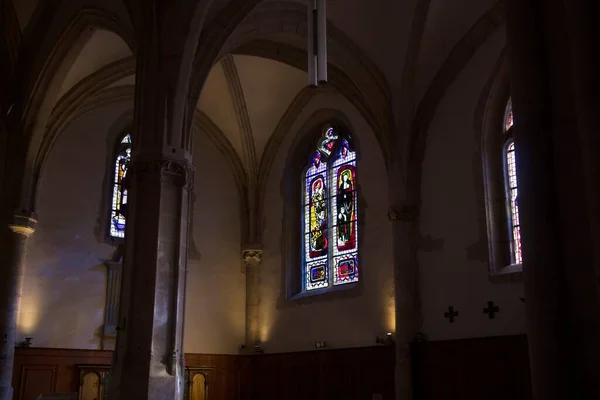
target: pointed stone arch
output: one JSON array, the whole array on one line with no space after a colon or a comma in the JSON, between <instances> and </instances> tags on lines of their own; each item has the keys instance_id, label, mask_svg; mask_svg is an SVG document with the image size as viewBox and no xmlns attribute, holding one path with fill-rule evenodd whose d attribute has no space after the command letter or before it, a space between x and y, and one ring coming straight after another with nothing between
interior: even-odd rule
<instances>
[{"instance_id":1,"label":"pointed stone arch","mask_svg":"<svg viewBox=\"0 0 600 400\"><path fill-rule=\"evenodd\" d=\"M93 8L83 8L75 11L65 26L54 26L45 39L35 50L39 51L39 56L35 58L32 70L27 72L31 79L21 88L23 101L20 110L22 122L22 147L26 153L21 156L23 160L17 170L22 171L20 175L21 180L15 179L14 186L20 185L19 190L13 190L20 198L13 200L24 209L34 209L35 203L35 187L41 165L39 156L46 139L47 130L46 125L49 121L57 102L58 91L68 72L66 66L70 65L90 38L95 29L106 29L116 34L124 40L133 51L135 50L130 29L126 21L122 20L118 15L109 11ZM81 90L83 85L77 85L73 90Z\"/></svg>"},{"instance_id":2,"label":"pointed stone arch","mask_svg":"<svg viewBox=\"0 0 600 400\"><path fill-rule=\"evenodd\" d=\"M288 49L288 56L284 59L273 56L271 58L305 70L305 57L300 59L298 54L304 54L306 50L282 41L281 34L293 35L303 43L307 41L307 10L305 5L291 2L263 2L254 0L241 2L235 12L226 6L213 21L213 29L208 29L206 34L201 37L196 55L190 89L190 101L193 105L198 100L202 86L212 66L222 57L229 53L265 56L254 51L260 51L257 47L277 47ZM329 22L328 26L330 67L344 72L345 78L340 86L350 88L352 95L344 94L350 98L360 99L355 106L370 117L366 119L374 126L386 158L393 129L393 120L391 108L391 91L383 74L358 46L339 29ZM329 80L336 80L333 70ZM268 51L274 55L278 52Z\"/></svg>"}]
</instances>

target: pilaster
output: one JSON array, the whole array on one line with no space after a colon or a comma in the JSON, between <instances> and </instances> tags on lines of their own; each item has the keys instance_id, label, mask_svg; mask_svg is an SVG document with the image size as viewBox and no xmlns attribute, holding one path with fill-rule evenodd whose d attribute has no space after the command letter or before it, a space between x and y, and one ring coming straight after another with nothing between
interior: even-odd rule
<instances>
[{"instance_id":1,"label":"pilaster","mask_svg":"<svg viewBox=\"0 0 600 400\"><path fill-rule=\"evenodd\" d=\"M122 273L122 265L120 262L106 261L104 263L107 270L107 284L106 291L105 312L103 332L102 345L102 349L114 349L114 347L117 331L119 312L119 302L121 289Z\"/></svg>"},{"instance_id":2,"label":"pilaster","mask_svg":"<svg viewBox=\"0 0 600 400\"><path fill-rule=\"evenodd\" d=\"M262 250L261 246L247 246L242 252L242 257L244 268L246 275L246 319L245 342L244 352L256 352L260 343L260 321L259 317L260 309L260 265L262 261Z\"/></svg>"},{"instance_id":3,"label":"pilaster","mask_svg":"<svg viewBox=\"0 0 600 400\"><path fill-rule=\"evenodd\" d=\"M395 349L396 353L395 384L396 399L408 399L413 397L412 376L412 363L410 347L421 325L420 302L418 276L418 266L416 258L417 248L418 220L419 206L407 204L398 201L395 206L391 207L388 213L388 218L392 224L393 244L394 287L395 295ZM401 193L396 193L397 197Z\"/></svg>"},{"instance_id":4,"label":"pilaster","mask_svg":"<svg viewBox=\"0 0 600 400\"><path fill-rule=\"evenodd\" d=\"M6 234L6 241L1 262L3 275L0 281L0 333L3 337L0 361L0 400L13 400L12 376L14 363L14 351L15 345L25 265L26 248L29 237L34 233L37 220L31 215L23 213L16 214L12 223L8 225L9 230Z\"/></svg>"}]
</instances>

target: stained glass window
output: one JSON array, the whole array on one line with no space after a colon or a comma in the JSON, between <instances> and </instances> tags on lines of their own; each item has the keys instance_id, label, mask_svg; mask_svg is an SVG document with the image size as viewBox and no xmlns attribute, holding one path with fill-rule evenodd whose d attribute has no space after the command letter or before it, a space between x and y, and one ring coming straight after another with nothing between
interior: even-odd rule
<instances>
[{"instance_id":1,"label":"stained glass window","mask_svg":"<svg viewBox=\"0 0 600 400\"><path fill-rule=\"evenodd\" d=\"M117 148L114 164L114 174L110 221L110 235L114 238L124 238L125 232L126 217L127 211L127 190L125 182L127 171L131 156L131 134L126 134L121 140Z\"/></svg>"},{"instance_id":2,"label":"stained glass window","mask_svg":"<svg viewBox=\"0 0 600 400\"><path fill-rule=\"evenodd\" d=\"M512 264L518 264L522 263L521 239L518 200L517 168L516 164L515 147L514 141L512 136L513 116L511 100L509 99L506 109L504 121L504 132L505 136L504 153L504 174L505 180L508 221L511 246L511 260Z\"/></svg>"},{"instance_id":3,"label":"stained glass window","mask_svg":"<svg viewBox=\"0 0 600 400\"><path fill-rule=\"evenodd\" d=\"M311 290L358 281L357 199L356 182L356 153L352 145L352 138L347 134L340 134L335 127L327 127L319 139L304 175L303 245L304 263L303 261L304 290Z\"/></svg>"},{"instance_id":4,"label":"stained glass window","mask_svg":"<svg viewBox=\"0 0 600 400\"><path fill-rule=\"evenodd\" d=\"M509 99L506 107L504 119L504 130L505 132L509 130L513 125L513 118L512 103L511 99Z\"/></svg>"}]
</instances>

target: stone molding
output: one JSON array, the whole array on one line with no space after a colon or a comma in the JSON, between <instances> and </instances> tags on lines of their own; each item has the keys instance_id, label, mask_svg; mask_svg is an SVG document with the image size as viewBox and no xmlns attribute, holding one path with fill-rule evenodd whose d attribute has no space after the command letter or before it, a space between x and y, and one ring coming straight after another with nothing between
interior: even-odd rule
<instances>
[{"instance_id":1,"label":"stone molding","mask_svg":"<svg viewBox=\"0 0 600 400\"><path fill-rule=\"evenodd\" d=\"M247 163L248 171L253 181L257 173L258 163L255 147L252 128L246 101L238 71L233 56L228 55L221 60L221 64L229 90L233 105L245 153L244 155Z\"/></svg>"},{"instance_id":2,"label":"stone molding","mask_svg":"<svg viewBox=\"0 0 600 400\"><path fill-rule=\"evenodd\" d=\"M38 221L34 217L18 214L17 213L14 217L13 223L8 225L8 226L14 233L22 235L29 237L35 232L35 228Z\"/></svg>"},{"instance_id":3,"label":"stone molding","mask_svg":"<svg viewBox=\"0 0 600 400\"><path fill-rule=\"evenodd\" d=\"M48 16L36 29L36 33L43 33L44 37L36 37L34 33L23 38L23 53L21 59L28 60L31 69L19 88L19 97L23 101L16 105L16 109L22 123L23 135L28 147L24 171L18 172L23 175L23 189L20 195L19 203L26 207L34 207L39 172L34 168L38 163L38 156L46 134L46 124L52 113L60 88L56 83L64 81L69 70L60 66L71 65L75 60L77 53L74 49L80 48L86 39L90 38L95 29L107 29L121 37L133 51L134 47L132 27L123 7L119 10L104 2L101 7L86 6L71 9L62 7L59 13L55 4L48 4Z\"/></svg>"},{"instance_id":4,"label":"stone molding","mask_svg":"<svg viewBox=\"0 0 600 400\"><path fill-rule=\"evenodd\" d=\"M21 29L13 1L10 0L2 3L1 10L3 14L3 29L0 29L7 46L10 67L13 74L18 66L19 55L21 43Z\"/></svg>"},{"instance_id":5,"label":"stone molding","mask_svg":"<svg viewBox=\"0 0 600 400\"><path fill-rule=\"evenodd\" d=\"M163 182L171 183L184 188L189 191L192 191L194 186L194 167L186 161L176 160L170 159L163 156L155 158L144 158L137 160L133 160L129 174L130 182L127 184L131 186L132 182L141 182L152 179L158 179Z\"/></svg>"}]
</instances>

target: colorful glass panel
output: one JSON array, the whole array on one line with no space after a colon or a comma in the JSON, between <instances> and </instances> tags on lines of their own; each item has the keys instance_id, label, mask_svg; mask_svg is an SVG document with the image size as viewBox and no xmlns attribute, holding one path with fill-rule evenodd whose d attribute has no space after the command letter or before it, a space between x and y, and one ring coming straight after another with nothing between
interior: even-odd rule
<instances>
[{"instance_id":1,"label":"colorful glass panel","mask_svg":"<svg viewBox=\"0 0 600 400\"><path fill-rule=\"evenodd\" d=\"M131 135L127 134L121 141L117 153L114 166L114 175L112 201L110 224L110 235L115 238L124 238L125 230L127 207L127 202L128 194L125 182L127 171L131 156Z\"/></svg>"},{"instance_id":2,"label":"colorful glass panel","mask_svg":"<svg viewBox=\"0 0 600 400\"><path fill-rule=\"evenodd\" d=\"M316 150L312 155L304 179L304 289L309 290L358 281L357 203L356 180L356 153L352 148L349 136L339 134L334 127L328 127L318 141Z\"/></svg>"},{"instance_id":3,"label":"colorful glass panel","mask_svg":"<svg viewBox=\"0 0 600 400\"><path fill-rule=\"evenodd\" d=\"M506 176L507 196L509 217L511 234L511 248L512 246L511 256L513 264L520 264L522 260L520 225L518 201L518 188L517 181L516 162L514 141L511 141L506 148Z\"/></svg>"},{"instance_id":4,"label":"colorful glass panel","mask_svg":"<svg viewBox=\"0 0 600 400\"><path fill-rule=\"evenodd\" d=\"M304 228L305 280L305 289L309 290L328 286L327 265L327 257L329 245L328 230L328 196L326 175L327 163L322 161L323 155L317 150L313 155L310 165L305 175L304 206ZM323 270L324 274L319 273Z\"/></svg>"},{"instance_id":5,"label":"colorful glass panel","mask_svg":"<svg viewBox=\"0 0 600 400\"><path fill-rule=\"evenodd\" d=\"M336 144L336 140L339 138L333 127L330 127L325 130L319 147L319 151L328 156L330 155L334 148Z\"/></svg>"},{"instance_id":6,"label":"colorful glass panel","mask_svg":"<svg viewBox=\"0 0 600 400\"><path fill-rule=\"evenodd\" d=\"M358 281L358 267L357 252L358 248L357 233L357 202L356 179L356 154L346 139L342 139L337 155L330 168L332 208L334 215L333 235L334 239L333 253L334 259L334 268L333 281L334 285ZM340 255L347 256L342 258L336 257Z\"/></svg>"},{"instance_id":7,"label":"colorful glass panel","mask_svg":"<svg viewBox=\"0 0 600 400\"><path fill-rule=\"evenodd\" d=\"M353 254L348 254L337 257L334 257L334 284L341 284L354 282L358 280L358 264L356 254L352 253Z\"/></svg>"},{"instance_id":8,"label":"colorful glass panel","mask_svg":"<svg viewBox=\"0 0 600 400\"><path fill-rule=\"evenodd\" d=\"M504 119L504 131L508 131L513 125L514 122L513 119L512 103L511 99L509 99L506 107Z\"/></svg>"}]
</instances>

